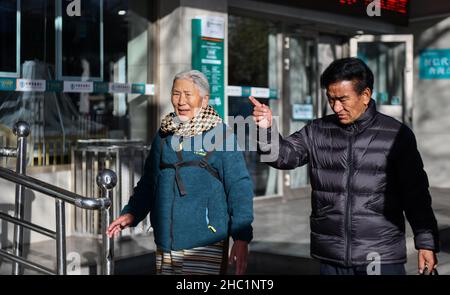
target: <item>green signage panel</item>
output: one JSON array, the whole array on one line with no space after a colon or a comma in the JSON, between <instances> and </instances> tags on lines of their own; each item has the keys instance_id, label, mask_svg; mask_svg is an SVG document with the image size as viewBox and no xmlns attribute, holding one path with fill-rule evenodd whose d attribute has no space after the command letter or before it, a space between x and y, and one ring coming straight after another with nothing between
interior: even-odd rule
<instances>
[{"instance_id":1,"label":"green signage panel","mask_svg":"<svg viewBox=\"0 0 450 295\"><path fill-rule=\"evenodd\" d=\"M6 78L0 78L0 90L5 91L15 91L16 89L16 79Z\"/></svg>"},{"instance_id":2,"label":"green signage panel","mask_svg":"<svg viewBox=\"0 0 450 295\"><path fill-rule=\"evenodd\" d=\"M145 90L146 86L145 84L132 84L132 93L139 94L145 94Z\"/></svg>"},{"instance_id":3,"label":"green signage panel","mask_svg":"<svg viewBox=\"0 0 450 295\"><path fill-rule=\"evenodd\" d=\"M268 90L270 91L270 98L273 99L277 99L278 97L278 93L277 89L272 89Z\"/></svg>"},{"instance_id":4,"label":"green signage panel","mask_svg":"<svg viewBox=\"0 0 450 295\"><path fill-rule=\"evenodd\" d=\"M450 49L428 49L420 52L419 69L420 69L419 74L420 79L450 79Z\"/></svg>"},{"instance_id":5,"label":"green signage panel","mask_svg":"<svg viewBox=\"0 0 450 295\"><path fill-rule=\"evenodd\" d=\"M248 97L252 95L251 92L251 87L242 87L242 96L244 97Z\"/></svg>"},{"instance_id":6,"label":"green signage panel","mask_svg":"<svg viewBox=\"0 0 450 295\"><path fill-rule=\"evenodd\" d=\"M46 82L46 91L51 92L62 92L64 87L63 86L63 81L51 80L47 81Z\"/></svg>"},{"instance_id":7,"label":"green signage panel","mask_svg":"<svg viewBox=\"0 0 450 295\"><path fill-rule=\"evenodd\" d=\"M209 104L212 105L223 119L225 115L224 97L225 97L224 69L224 40L220 38L215 38L202 36L202 20L198 19L192 19L192 68L198 70L205 74L209 81L211 90Z\"/></svg>"},{"instance_id":8,"label":"green signage panel","mask_svg":"<svg viewBox=\"0 0 450 295\"><path fill-rule=\"evenodd\" d=\"M108 93L109 91L109 83L105 82L94 82L94 93Z\"/></svg>"}]
</instances>

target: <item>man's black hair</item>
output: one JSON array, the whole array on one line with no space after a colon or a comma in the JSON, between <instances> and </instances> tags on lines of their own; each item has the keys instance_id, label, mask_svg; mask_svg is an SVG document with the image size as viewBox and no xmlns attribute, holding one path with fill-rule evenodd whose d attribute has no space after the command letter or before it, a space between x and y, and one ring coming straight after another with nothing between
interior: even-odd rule
<instances>
[{"instance_id":1,"label":"man's black hair","mask_svg":"<svg viewBox=\"0 0 450 295\"><path fill-rule=\"evenodd\" d=\"M373 73L367 65L360 59L351 57L353 58L345 58L336 60L331 63L321 76L321 88L327 89L329 85L337 82L346 81L355 81L355 90L359 95L367 88L373 91L374 78Z\"/></svg>"}]
</instances>

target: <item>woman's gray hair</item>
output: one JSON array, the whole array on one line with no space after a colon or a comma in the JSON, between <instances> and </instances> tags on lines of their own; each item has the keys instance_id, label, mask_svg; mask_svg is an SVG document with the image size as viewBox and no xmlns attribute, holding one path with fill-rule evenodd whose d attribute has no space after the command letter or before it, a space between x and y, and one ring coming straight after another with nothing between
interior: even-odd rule
<instances>
[{"instance_id":1,"label":"woman's gray hair","mask_svg":"<svg viewBox=\"0 0 450 295\"><path fill-rule=\"evenodd\" d=\"M179 73L175 75L173 82L174 84L176 80L191 80L196 86L199 91L202 98L210 94L210 86L208 80L205 75L201 72L197 70L187 70L189 71L184 71Z\"/></svg>"}]
</instances>

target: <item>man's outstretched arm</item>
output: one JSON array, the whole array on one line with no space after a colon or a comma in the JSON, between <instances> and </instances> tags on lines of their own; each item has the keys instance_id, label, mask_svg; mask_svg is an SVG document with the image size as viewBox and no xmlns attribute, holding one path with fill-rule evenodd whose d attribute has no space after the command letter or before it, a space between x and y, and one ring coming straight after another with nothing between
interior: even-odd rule
<instances>
[{"instance_id":1,"label":"man's outstretched arm","mask_svg":"<svg viewBox=\"0 0 450 295\"><path fill-rule=\"evenodd\" d=\"M308 147L308 128L307 126L284 139L279 133L272 117L272 112L269 107L261 103L251 96L250 100L254 106L253 118L258 128L258 153L261 154L261 161L266 163L275 168L280 169L292 169L304 165L309 162Z\"/></svg>"}]
</instances>

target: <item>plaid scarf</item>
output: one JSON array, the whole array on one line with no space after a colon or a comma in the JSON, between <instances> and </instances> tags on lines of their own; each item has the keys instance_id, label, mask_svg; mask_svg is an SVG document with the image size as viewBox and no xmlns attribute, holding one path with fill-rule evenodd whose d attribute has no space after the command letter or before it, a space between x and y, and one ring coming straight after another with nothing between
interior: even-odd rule
<instances>
[{"instance_id":1,"label":"plaid scarf","mask_svg":"<svg viewBox=\"0 0 450 295\"><path fill-rule=\"evenodd\" d=\"M209 130L213 128L223 121L213 107L208 105L206 108L202 108L200 112L194 117L190 121L184 122L180 121L175 112L171 113L164 118L161 123L161 131L164 133L173 133L176 135L184 137L191 137Z\"/></svg>"}]
</instances>

